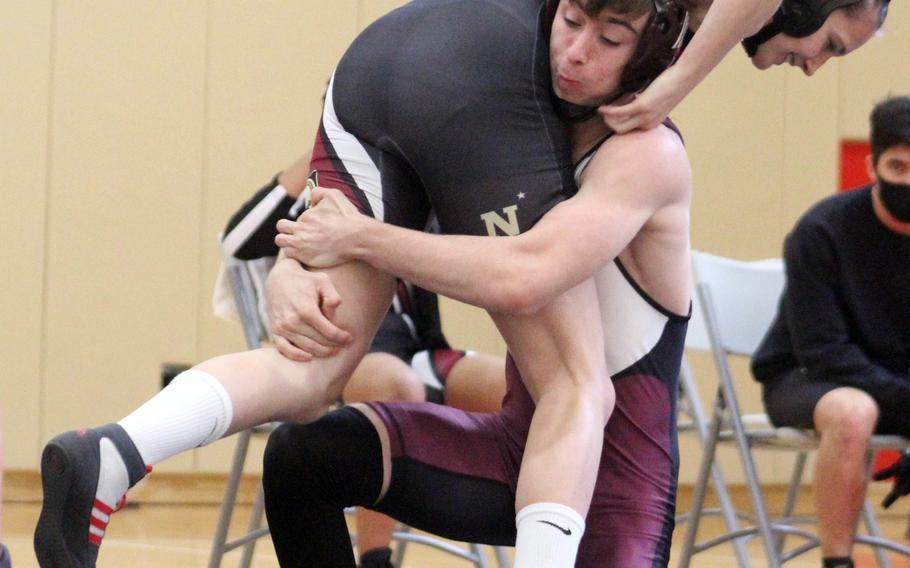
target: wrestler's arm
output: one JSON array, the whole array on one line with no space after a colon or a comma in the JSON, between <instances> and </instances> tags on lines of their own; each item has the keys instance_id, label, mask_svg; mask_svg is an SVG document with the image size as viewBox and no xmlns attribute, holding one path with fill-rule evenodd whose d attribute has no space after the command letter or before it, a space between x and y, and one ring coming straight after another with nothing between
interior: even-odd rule
<instances>
[{"instance_id":1,"label":"wrestler's arm","mask_svg":"<svg viewBox=\"0 0 910 568\"><path fill-rule=\"evenodd\" d=\"M599 150L587 171L577 196L553 208L530 231L516 237L484 237L428 234L380 223L348 208L346 214L325 203L304 214L298 222L282 221L277 242L298 260L323 265L358 259L440 294L493 311L516 313L531 313L590 276L619 254L656 210L689 194L689 165L679 138L665 127L611 138ZM331 196L342 209L347 205L339 193L317 193ZM327 256L320 256L320 251L333 251Z\"/></svg>"},{"instance_id":2,"label":"wrestler's arm","mask_svg":"<svg viewBox=\"0 0 910 568\"><path fill-rule=\"evenodd\" d=\"M718 65L725 55L745 38L757 32L773 15L781 0L714 0L703 14L699 14L699 8L692 10L696 32L690 43L675 64L661 74L654 82L631 102L625 105L601 107L600 112L608 126L621 133L638 128L650 129L659 125L678 104Z\"/></svg>"}]
</instances>

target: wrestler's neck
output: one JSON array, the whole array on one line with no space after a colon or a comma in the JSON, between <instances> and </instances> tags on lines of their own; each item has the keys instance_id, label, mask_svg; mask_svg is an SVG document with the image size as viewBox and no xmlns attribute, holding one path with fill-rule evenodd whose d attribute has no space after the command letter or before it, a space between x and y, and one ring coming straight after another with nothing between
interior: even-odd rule
<instances>
[{"instance_id":1,"label":"wrestler's neck","mask_svg":"<svg viewBox=\"0 0 910 568\"><path fill-rule=\"evenodd\" d=\"M609 132L602 119L599 114L595 114L593 117L582 122L574 123L569 126L572 143L573 152L573 161L576 162L582 157Z\"/></svg>"},{"instance_id":2,"label":"wrestler's neck","mask_svg":"<svg viewBox=\"0 0 910 568\"><path fill-rule=\"evenodd\" d=\"M871 192L874 212L876 216L883 225L890 230L898 234L905 236L910 236L910 222L904 222L894 217L887 209L881 199L879 186L876 184Z\"/></svg>"}]
</instances>

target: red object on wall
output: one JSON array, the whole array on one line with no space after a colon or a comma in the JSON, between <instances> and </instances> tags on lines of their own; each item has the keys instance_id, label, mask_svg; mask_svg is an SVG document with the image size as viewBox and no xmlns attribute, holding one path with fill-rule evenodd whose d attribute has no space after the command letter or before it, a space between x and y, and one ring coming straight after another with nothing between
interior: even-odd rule
<instances>
[{"instance_id":1,"label":"red object on wall","mask_svg":"<svg viewBox=\"0 0 910 568\"><path fill-rule=\"evenodd\" d=\"M845 191L869 184L871 181L867 174L865 162L866 156L871 153L868 141L850 140L841 140L841 147L839 191Z\"/></svg>"}]
</instances>

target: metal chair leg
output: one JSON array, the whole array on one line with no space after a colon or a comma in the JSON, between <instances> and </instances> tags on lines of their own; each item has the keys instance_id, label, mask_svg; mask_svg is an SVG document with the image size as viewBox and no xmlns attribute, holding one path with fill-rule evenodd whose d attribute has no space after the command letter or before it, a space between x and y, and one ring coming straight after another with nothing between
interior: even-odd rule
<instances>
[{"instance_id":1,"label":"metal chair leg","mask_svg":"<svg viewBox=\"0 0 910 568\"><path fill-rule=\"evenodd\" d=\"M744 472L747 480L759 531L761 535L770 568L780 568L780 560L775 546L771 525L751 455L751 449L746 436L744 425L740 419L741 414L731 379L732 375L726 355L716 350L712 350L716 368L721 377L720 386L723 402L729 412L734 418L731 422L734 436L739 452ZM699 293L705 316L706 324L712 337L719 337L717 317L714 311L709 289L705 286L699 286Z\"/></svg>"},{"instance_id":2,"label":"metal chair leg","mask_svg":"<svg viewBox=\"0 0 910 568\"><path fill-rule=\"evenodd\" d=\"M866 498L863 505L862 516L868 535L877 538L881 538L881 533L876 518L874 509L870 500ZM876 558L877 564L879 568L891 568L891 564L887 550L879 546L873 547Z\"/></svg>"},{"instance_id":3,"label":"metal chair leg","mask_svg":"<svg viewBox=\"0 0 910 568\"><path fill-rule=\"evenodd\" d=\"M708 421L688 363L684 357L680 371L680 379L682 388L688 400L688 411L693 421L700 442L704 448L708 435ZM719 466L715 463L711 468L711 475L714 486L714 491L719 503L720 511L728 531L732 533L740 529L735 508L733 504ZM746 538L737 538L732 543L739 568L752 568L745 545Z\"/></svg>"},{"instance_id":4,"label":"metal chair leg","mask_svg":"<svg viewBox=\"0 0 910 568\"><path fill-rule=\"evenodd\" d=\"M494 553L497 563L498 568L511 568L511 563L508 557L507 551L506 547L496 546L494 549Z\"/></svg>"},{"instance_id":5,"label":"metal chair leg","mask_svg":"<svg viewBox=\"0 0 910 568\"><path fill-rule=\"evenodd\" d=\"M251 432L247 430L239 433L235 449L228 481L226 487L209 561L208 568L220 568L226 549L227 536L237 496L240 481L246 458Z\"/></svg>"},{"instance_id":6,"label":"metal chair leg","mask_svg":"<svg viewBox=\"0 0 910 568\"><path fill-rule=\"evenodd\" d=\"M761 534L768 561L769 568L780 568L781 562L776 549L771 524L753 461L751 456L750 447L742 423L734 419L733 424L734 434L739 451L742 464L747 480L760 535ZM739 415L739 409L734 400L729 400L730 411Z\"/></svg>"},{"instance_id":7,"label":"metal chair leg","mask_svg":"<svg viewBox=\"0 0 910 568\"><path fill-rule=\"evenodd\" d=\"M262 520L264 513L264 489L261 481L258 486L257 494L252 507L247 533L253 533L262 528ZM257 539L252 539L244 545L243 553L240 564L240 568L249 568L251 564Z\"/></svg>"},{"instance_id":8,"label":"metal chair leg","mask_svg":"<svg viewBox=\"0 0 910 568\"><path fill-rule=\"evenodd\" d=\"M405 540L398 540L394 557L393 565L399 568L403 565L405 552L408 542ZM409 526L400 523L396 529L396 532L409 533L411 529Z\"/></svg>"},{"instance_id":9,"label":"metal chair leg","mask_svg":"<svg viewBox=\"0 0 910 568\"><path fill-rule=\"evenodd\" d=\"M808 456L807 452L798 452L789 484L784 506L781 516L782 519L787 519L791 517L794 510L805 468ZM778 554L782 554L785 546L786 533L782 532L776 536L775 544Z\"/></svg>"},{"instance_id":10,"label":"metal chair leg","mask_svg":"<svg viewBox=\"0 0 910 568\"><path fill-rule=\"evenodd\" d=\"M686 530L683 547L679 562L679 568L688 568L695 551L695 544L698 528L700 524L704 502L707 490L708 480L714 459L718 438L722 423L724 410L722 397L718 396L715 401L711 424L702 451L702 459L694 490L692 507Z\"/></svg>"},{"instance_id":11,"label":"metal chair leg","mask_svg":"<svg viewBox=\"0 0 910 568\"><path fill-rule=\"evenodd\" d=\"M475 543L469 544L469 549L476 559L472 562L476 568L489 568L489 564L488 562L482 546Z\"/></svg>"}]
</instances>

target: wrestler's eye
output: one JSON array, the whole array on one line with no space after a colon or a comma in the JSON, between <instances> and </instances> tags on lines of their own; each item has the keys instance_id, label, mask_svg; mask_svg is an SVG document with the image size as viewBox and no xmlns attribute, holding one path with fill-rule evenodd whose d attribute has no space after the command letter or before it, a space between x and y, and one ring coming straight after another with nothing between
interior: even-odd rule
<instances>
[{"instance_id":1,"label":"wrestler's eye","mask_svg":"<svg viewBox=\"0 0 910 568\"><path fill-rule=\"evenodd\" d=\"M828 41L825 50L837 58L846 54L846 49L842 46L839 45L832 39Z\"/></svg>"}]
</instances>

